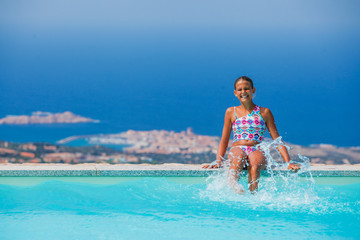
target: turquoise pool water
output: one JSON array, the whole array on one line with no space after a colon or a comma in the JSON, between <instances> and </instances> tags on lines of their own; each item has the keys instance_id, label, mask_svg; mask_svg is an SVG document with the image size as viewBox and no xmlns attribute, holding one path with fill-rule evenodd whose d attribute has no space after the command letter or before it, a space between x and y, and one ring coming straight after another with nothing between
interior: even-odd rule
<instances>
[{"instance_id":1,"label":"turquoise pool water","mask_svg":"<svg viewBox=\"0 0 360 240\"><path fill-rule=\"evenodd\" d=\"M0 239L172 239L360 239L360 232L358 226L360 222L360 177L316 177L312 183L305 178L299 178L295 185L288 183L286 179L275 178L276 183L268 184L269 178L262 178L260 190L257 194L236 195L215 178L191 177L0 177Z\"/></svg>"}]
</instances>

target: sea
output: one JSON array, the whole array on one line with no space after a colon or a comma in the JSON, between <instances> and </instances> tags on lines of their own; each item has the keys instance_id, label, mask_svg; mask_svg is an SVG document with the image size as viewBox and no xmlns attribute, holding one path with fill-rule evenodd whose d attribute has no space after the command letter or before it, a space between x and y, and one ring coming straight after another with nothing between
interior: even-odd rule
<instances>
[{"instance_id":1,"label":"sea","mask_svg":"<svg viewBox=\"0 0 360 240\"><path fill-rule=\"evenodd\" d=\"M359 33L350 38L352 29L343 29L342 35L325 30L321 32L310 30L257 30L245 29L242 33L220 28L166 29L125 29L115 32L102 30L77 32L73 29L62 30L29 30L3 29L0 39L0 116L30 114L34 111L58 112L71 111L76 114L100 120L100 123L33 125L0 125L0 140L19 142L54 142L70 136L121 132L129 130L148 130L161 129L179 132L191 127L196 134L221 136L226 109L240 104L233 94L233 83L238 76L246 75L252 78L256 89L255 104L272 110L279 133L285 142L304 145L324 143L342 146L360 146L358 135L360 128L356 122L360 115L358 107L358 90L360 86L360 62Z\"/></svg>"}]
</instances>

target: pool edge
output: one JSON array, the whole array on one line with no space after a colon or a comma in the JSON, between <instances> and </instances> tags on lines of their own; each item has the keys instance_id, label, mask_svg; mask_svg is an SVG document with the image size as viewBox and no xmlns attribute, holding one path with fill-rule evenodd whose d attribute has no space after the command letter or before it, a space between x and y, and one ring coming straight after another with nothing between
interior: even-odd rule
<instances>
[{"instance_id":1,"label":"pool edge","mask_svg":"<svg viewBox=\"0 0 360 240\"><path fill-rule=\"evenodd\" d=\"M141 164L137 165L131 164L119 164L115 165L103 164L80 164L76 165L62 164L0 164L0 177L20 176L27 177L42 176L47 177L54 176L110 176L124 177L137 176L172 176L195 177L205 177L219 170L216 169L202 169L200 165L176 164L163 164L159 165ZM322 176L326 177L331 176L344 176L355 177L360 176L360 165L322 165L320 166L311 166L311 172L312 176ZM275 170L275 172L287 172L287 170ZM267 175L267 171L263 171L262 175ZM303 176L309 175L308 171L307 173L302 173Z\"/></svg>"}]
</instances>

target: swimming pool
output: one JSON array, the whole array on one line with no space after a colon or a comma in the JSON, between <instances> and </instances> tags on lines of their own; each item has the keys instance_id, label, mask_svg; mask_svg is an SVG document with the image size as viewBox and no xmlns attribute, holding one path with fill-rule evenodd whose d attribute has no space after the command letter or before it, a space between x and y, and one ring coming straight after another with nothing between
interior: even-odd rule
<instances>
[{"instance_id":1,"label":"swimming pool","mask_svg":"<svg viewBox=\"0 0 360 240\"><path fill-rule=\"evenodd\" d=\"M322 239L359 239L360 233L358 226L360 219L360 177L314 177L315 183L310 184L306 178L301 178L295 187L282 179L277 179L273 189L265 184L270 178L262 178L262 187L257 194L237 195L225 188L215 178L195 177L0 177L0 212L1 216L0 239L149 239Z\"/></svg>"}]
</instances>

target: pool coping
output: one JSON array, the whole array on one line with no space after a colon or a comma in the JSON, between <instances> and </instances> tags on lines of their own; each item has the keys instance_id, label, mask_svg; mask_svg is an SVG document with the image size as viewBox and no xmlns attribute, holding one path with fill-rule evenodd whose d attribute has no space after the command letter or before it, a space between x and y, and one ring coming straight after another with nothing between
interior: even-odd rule
<instances>
[{"instance_id":1,"label":"pool coping","mask_svg":"<svg viewBox=\"0 0 360 240\"><path fill-rule=\"evenodd\" d=\"M0 164L0 177L37 177L76 176L80 177L85 176L99 176L118 177L141 176L163 176L204 177L219 171L218 169L203 169L202 165L186 164L161 164L157 165L147 164L80 164L73 165L67 164ZM311 172L312 176L340 176L355 177L360 176L360 164L355 165L311 165ZM284 173L290 171L283 169L281 170L274 170L275 173L279 172ZM304 172L300 175L306 176L310 174L309 172ZM261 175L268 175L267 171L263 171Z\"/></svg>"}]
</instances>

